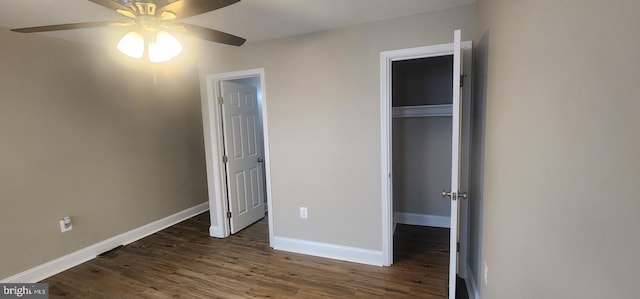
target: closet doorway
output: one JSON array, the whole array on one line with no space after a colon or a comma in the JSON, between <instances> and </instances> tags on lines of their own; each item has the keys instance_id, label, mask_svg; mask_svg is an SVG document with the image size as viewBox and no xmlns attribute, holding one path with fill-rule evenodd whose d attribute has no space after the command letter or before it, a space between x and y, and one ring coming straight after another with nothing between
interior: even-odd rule
<instances>
[{"instance_id":1,"label":"closet doorway","mask_svg":"<svg viewBox=\"0 0 640 299\"><path fill-rule=\"evenodd\" d=\"M456 30L453 43L381 52L382 181L383 211L383 249L386 265L393 264L393 234L396 223L450 228L449 298L455 298L456 275L466 278L468 266L467 256L468 214L468 201L472 199L467 194L470 139L471 95L471 42L460 42L461 32Z\"/></svg>"},{"instance_id":2,"label":"closet doorway","mask_svg":"<svg viewBox=\"0 0 640 299\"><path fill-rule=\"evenodd\" d=\"M392 61L392 170L394 215L395 223L445 228L450 228L450 203L439 195L443 189L448 189L451 184L452 116L452 75L453 55L447 55Z\"/></svg>"}]
</instances>

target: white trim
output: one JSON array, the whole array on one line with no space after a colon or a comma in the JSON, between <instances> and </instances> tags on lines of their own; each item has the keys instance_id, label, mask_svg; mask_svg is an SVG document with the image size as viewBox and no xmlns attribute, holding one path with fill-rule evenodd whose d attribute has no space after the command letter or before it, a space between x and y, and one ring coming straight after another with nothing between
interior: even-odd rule
<instances>
[{"instance_id":1,"label":"white trim","mask_svg":"<svg viewBox=\"0 0 640 299\"><path fill-rule=\"evenodd\" d=\"M402 49L393 50L381 52L384 56L389 58L392 61L396 61L430 57L448 55L453 55L453 43L446 43L448 44L443 44Z\"/></svg>"},{"instance_id":2,"label":"white trim","mask_svg":"<svg viewBox=\"0 0 640 299\"><path fill-rule=\"evenodd\" d=\"M391 65L392 61L396 61L453 54L453 43L444 44L403 49L384 51L380 53L380 101L381 133L380 137L381 143L381 180L382 248L382 252L384 259L384 265L387 266L393 264L393 227L394 227L392 187L392 154L391 147L392 143L391 126L392 117L391 108ZM462 49L471 49L471 41L462 42Z\"/></svg>"},{"instance_id":3,"label":"white trim","mask_svg":"<svg viewBox=\"0 0 640 299\"><path fill-rule=\"evenodd\" d=\"M220 125L220 109L217 103L218 81L256 77L260 77L261 91L263 132L265 177L265 185L267 200L267 210L272 212L270 165L270 158L267 112L267 99L264 68L253 69L207 75L205 79L206 90L201 98L202 104L207 176L209 195L209 201L211 209L211 226L209 230L211 236L220 238L224 238L230 235L230 226L225 215L227 210L226 192L222 160L223 145L222 140L222 129ZM267 213L269 225L269 239L273 239L273 213Z\"/></svg>"},{"instance_id":4,"label":"white trim","mask_svg":"<svg viewBox=\"0 0 640 299\"><path fill-rule=\"evenodd\" d=\"M444 228L450 228L450 217L433 215L423 214L409 213L399 212L395 212L396 222L403 224L415 225L435 227Z\"/></svg>"},{"instance_id":5,"label":"white trim","mask_svg":"<svg viewBox=\"0 0 640 299\"><path fill-rule=\"evenodd\" d=\"M388 266L393 265L393 237L395 226L393 214L392 185L392 171L391 158L392 154L391 125L392 120L391 111L391 79L390 75L391 67L392 52L381 52L380 57L380 83L381 105L380 107L381 115L381 201L382 251L383 257L383 265Z\"/></svg>"},{"instance_id":6,"label":"white trim","mask_svg":"<svg viewBox=\"0 0 640 299\"><path fill-rule=\"evenodd\" d=\"M467 277L465 280L468 296L469 294L469 299L480 299L480 291L477 284L476 285L476 280L474 276L472 271L470 269L470 265L466 264L467 270Z\"/></svg>"},{"instance_id":7,"label":"white trim","mask_svg":"<svg viewBox=\"0 0 640 299\"><path fill-rule=\"evenodd\" d=\"M393 111L392 115L394 118L403 117L427 117L448 116L452 116L453 108L451 104L443 104L439 105L425 105L415 106L393 107L392 110Z\"/></svg>"},{"instance_id":8,"label":"white trim","mask_svg":"<svg viewBox=\"0 0 640 299\"><path fill-rule=\"evenodd\" d=\"M228 223L224 221L225 217L219 215L221 211L226 211L226 202L222 199L225 198L224 177L220 172L215 170L219 169L222 164L221 158L222 148L222 140L217 137L222 129L217 121L219 113L215 100L208 99L215 99L215 89L213 85L213 81L207 76L205 81L206 91L201 98L203 121L203 127L205 151L208 191L210 210L211 225L209 230L211 237L226 238L225 231L228 231Z\"/></svg>"},{"instance_id":9,"label":"white trim","mask_svg":"<svg viewBox=\"0 0 640 299\"><path fill-rule=\"evenodd\" d=\"M220 238L225 238L223 229L219 226L217 226L211 225L209 229L209 235L213 237Z\"/></svg>"},{"instance_id":10,"label":"white trim","mask_svg":"<svg viewBox=\"0 0 640 299\"><path fill-rule=\"evenodd\" d=\"M271 242L273 249L303 254L326 258L365 264L379 266L383 266L383 253L380 251L330 244L296 239L281 237L274 237Z\"/></svg>"},{"instance_id":11,"label":"white trim","mask_svg":"<svg viewBox=\"0 0 640 299\"><path fill-rule=\"evenodd\" d=\"M459 257L457 248L459 240L459 217L460 203L463 199L457 200L456 197L460 192L460 163L461 151L460 147L461 139L461 132L460 128L461 120L461 87L460 83L461 69L461 30L454 30L454 37L453 76L453 86L451 87L453 92L452 101L453 105L452 128L451 182L451 186L450 190L451 194L450 206L451 222L450 232L449 251L450 258L449 267L449 299L456 299L456 288L458 269ZM466 265L467 261L463 261L462 265Z\"/></svg>"},{"instance_id":12,"label":"white trim","mask_svg":"<svg viewBox=\"0 0 640 299\"><path fill-rule=\"evenodd\" d=\"M79 250L12 276L1 280L0 283L34 283L42 280L95 258L98 255L121 245L126 245L162 230L208 210L210 205L206 202L190 208L189 208L161 219L108 239L94 244Z\"/></svg>"}]
</instances>

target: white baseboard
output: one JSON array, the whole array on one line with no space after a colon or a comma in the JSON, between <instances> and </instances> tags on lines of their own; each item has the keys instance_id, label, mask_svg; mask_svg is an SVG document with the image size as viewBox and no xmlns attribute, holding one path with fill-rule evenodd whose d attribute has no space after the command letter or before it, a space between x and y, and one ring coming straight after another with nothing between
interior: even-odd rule
<instances>
[{"instance_id":1,"label":"white baseboard","mask_svg":"<svg viewBox=\"0 0 640 299\"><path fill-rule=\"evenodd\" d=\"M25 271L4 279L0 280L0 283L35 283L90 260L102 253L121 245L126 245L150 235L182 221L209 210L209 202L205 202L148 224L92 245Z\"/></svg>"},{"instance_id":2,"label":"white baseboard","mask_svg":"<svg viewBox=\"0 0 640 299\"><path fill-rule=\"evenodd\" d=\"M222 228L218 226L215 226L211 225L209 229L209 233L211 237L221 238L225 238L224 232Z\"/></svg>"},{"instance_id":3,"label":"white baseboard","mask_svg":"<svg viewBox=\"0 0 640 299\"><path fill-rule=\"evenodd\" d=\"M474 275L469 265L467 265L467 277L465 280L468 294L470 299L480 299L480 294L478 286L476 283L476 280Z\"/></svg>"},{"instance_id":4,"label":"white baseboard","mask_svg":"<svg viewBox=\"0 0 640 299\"><path fill-rule=\"evenodd\" d=\"M383 266L383 252L379 251L331 244L295 239L280 237L274 237L271 241L271 245L274 249L279 250L315 256L340 260L359 263L378 266Z\"/></svg>"},{"instance_id":5,"label":"white baseboard","mask_svg":"<svg viewBox=\"0 0 640 299\"><path fill-rule=\"evenodd\" d=\"M417 225L435 227L446 228L450 228L450 217L422 214L409 213L401 212L395 212L395 218L397 223L413 225Z\"/></svg>"}]
</instances>

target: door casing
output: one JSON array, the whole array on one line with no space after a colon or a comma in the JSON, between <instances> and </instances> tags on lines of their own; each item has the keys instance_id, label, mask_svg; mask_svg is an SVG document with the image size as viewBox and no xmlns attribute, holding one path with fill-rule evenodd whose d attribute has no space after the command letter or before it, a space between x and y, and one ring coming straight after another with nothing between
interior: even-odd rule
<instances>
[{"instance_id":1,"label":"door casing","mask_svg":"<svg viewBox=\"0 0 640 299\"><path fill-rule=\"evenodd\" d=\"M260 81L260 92L264 157L265 179L265 192L267 199L267 210L273 211L272 207L269 146L267 120L267 100L265 84L265 73L263 68L253 69L206 75L205 80L206 90L202 90L204 95L201 99L203 119L203 125L205 149L208 191L211 219L211 224L209 232L212 237L223 238L230 236L230 228L226 216L228 209L225 169L222 159L224 151L223 135L221 123L221 108L218 103L219 85L221 81L258 77ZM270 243L273 238L273 214L268 212L269 234Z\"/></svg>"}]
</instances>

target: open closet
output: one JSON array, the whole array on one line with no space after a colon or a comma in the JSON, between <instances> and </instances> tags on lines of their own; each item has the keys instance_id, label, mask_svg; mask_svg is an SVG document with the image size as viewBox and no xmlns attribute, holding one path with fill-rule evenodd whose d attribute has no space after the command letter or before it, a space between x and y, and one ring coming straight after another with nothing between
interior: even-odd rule
<instances>
[{"instance_id":1,"label":"open closet","mask_svg":"<svg viewBox=\"0 0 640 299\"><path fill-rule=\"evenodd\" d=\"M450 227L450 201L441 198L442 189L448 189L451 184L452 133L452 97L453 71L453 55L446 55L393 61L391 66L392 76L392 125L393 193L395 218L397 223L438 227Z\"/></svg>"}]
</instances>

